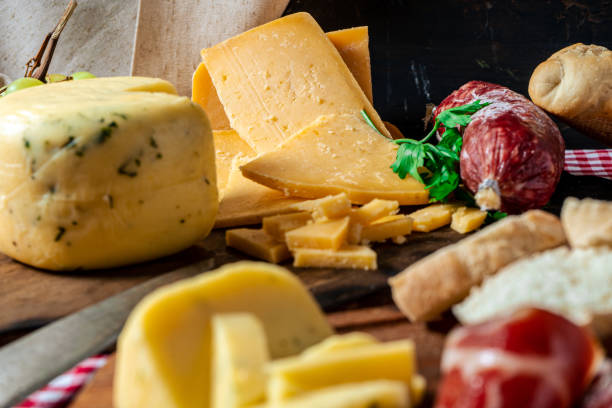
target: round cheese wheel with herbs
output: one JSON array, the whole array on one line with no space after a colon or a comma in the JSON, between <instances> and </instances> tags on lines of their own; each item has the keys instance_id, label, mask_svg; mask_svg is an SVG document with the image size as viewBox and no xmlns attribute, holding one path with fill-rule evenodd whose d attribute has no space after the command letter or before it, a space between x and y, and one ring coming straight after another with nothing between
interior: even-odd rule
<instances>
[{"instance_id":1,"label":"round cheese wheel with herbs","mask_svg":"<svg viewBox=\"0 0 612 408\"><path fill-rule=\"evenodd\" d=\"M218 207L212 135L205 111L185 97L178 97L172 84L159 79L139 77L113 77L61 82L24 89L0 98L0 251L19 261L37 267L54 270L95 269L119 266L143 261L171 254L190 246L210 233Z\"/></svg>"}]
</instances>

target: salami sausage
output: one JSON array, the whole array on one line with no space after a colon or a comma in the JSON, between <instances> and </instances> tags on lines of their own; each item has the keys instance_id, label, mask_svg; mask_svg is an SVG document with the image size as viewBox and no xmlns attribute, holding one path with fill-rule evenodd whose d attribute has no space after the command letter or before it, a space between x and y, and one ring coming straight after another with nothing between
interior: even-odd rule
<instances>
[{"instance_id":1,"label":"salami sausage","mask_svg":"<svg viewBox=\"0 0 612 408\"><path fill-rule=\"evenodd\" d=\"M588 385L601 361L602 353L590 332L555 314L539 309L526 309L510 316L473 326L462 327L450 332L442 358L442 370L444 377L439 390L435 408L567 408L580 397Z\"/></svg>"},{"instance_id":2,"label":"salami sausage","mask_svg":"<svg viewBox=\"0 0 612 408\"><path fill-rule=\"evenodd\" d=\"M477 100L491 103L474 114L470 123L463 130L463 145L460 157L460 169L461 177L468 189L476 194L476 202L483 209L501 210L512 213L517 213L534 208L540 208L548 202L558 184L564 164L564 142L557 126L543 111L525 97L503 86L479 81L471 81L449 95L436 109L434 118L444 110L473 102ZM442 127L439 134L445 131Z\"/></svg>"}]
</instances>

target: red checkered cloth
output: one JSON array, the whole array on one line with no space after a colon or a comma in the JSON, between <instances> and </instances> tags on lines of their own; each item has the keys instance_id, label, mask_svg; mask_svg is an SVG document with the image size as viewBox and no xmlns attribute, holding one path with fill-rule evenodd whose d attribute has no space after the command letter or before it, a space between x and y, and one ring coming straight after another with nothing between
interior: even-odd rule
<instances>
[{"instance_id":1,"label":"red checkered cloth","mask_svg":"<svg viewBox=\"0 0 612 408\"><path fill-rule=\"evenodd\" d=\"M612 180L612 149L601 149L597 150L565 150L565 166L564 170L571 174L579 176L598 176Z\"/></svg>"},{"instance_id":2,"label":"red checkered cloth","mask_svg":"<svg viewBox=\"0 0 612 408\"><path fill-rule=\"evenodd\" d=\"M32 394L25 400L13 408L54 408L62 406L75 396L82 386L88 382L97 370L106 364L108 356L104 355L98 355L90 358L83 361L65 373L52 380L48 385Z\"/></svg>"}]
</instances>

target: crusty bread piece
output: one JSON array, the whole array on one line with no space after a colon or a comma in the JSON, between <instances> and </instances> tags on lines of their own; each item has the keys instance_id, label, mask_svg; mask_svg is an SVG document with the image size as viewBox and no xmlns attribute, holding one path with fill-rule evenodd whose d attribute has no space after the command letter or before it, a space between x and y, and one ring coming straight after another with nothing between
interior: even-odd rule
<instances>
[{"instance_id":1,"label":"crusty bread piece","mask_svg":"<svg viewBox=\"0 0 612 408\"><path fill-rule=\"evenodd\" d=\"M481 283L485 277L495 274L498 270L519 258L562 245L566 242L560 220L554 215L538 210L531 210L519 216L509 216L457 243L443 248L410 266L399 274L389 280L394 300L402 312L412 321L425 321L434 318L454 304L462 300L469 292L470 288Z\"/></svg>"},{"instance_id":2,"label":"crusty bread piece","mask_svg":"<svg viewBox=\"0 0 612 408\"><path fill-rule=\"evenodd\" d=\"M606 248L592 249L569 249L565 247L545 252L510 264L485 281L481 287L472 289L471 293L464 301L453 308L454 315L464 324L479 323L500 314L511 313L518 308L530 306L540 307L564 315L577 324L584 325L592 322L597 333L603 336L612 333L612 251Z\"/></svg>"},{"instance_id":3,"label":"crusty bread piece","mask_svg":"<svg viewBox=\"0 0 612 408\"><path fill-rule=\"evenodd\" d=\"M568 197L564 202L561 213L561 219L568 241L572 247L576 248L597 247L601 246L611 248L612 250L612 202L596 200L588 198L581 200L572 197Z\"/></svg>"},{"instance_id":4,"label":"crusty bread piece","mask_svg":"<svg viewBox=\"0 0 612 408\"><path fill-rule=\"evenodd\" d=\"M612 52L603 46L589 45L578 43L560 50L538 66L533 73L529 85L529 94L534 103L549 112L561 118L571 126L607 144L612 146Z\"/></svg>"}]
</instances>

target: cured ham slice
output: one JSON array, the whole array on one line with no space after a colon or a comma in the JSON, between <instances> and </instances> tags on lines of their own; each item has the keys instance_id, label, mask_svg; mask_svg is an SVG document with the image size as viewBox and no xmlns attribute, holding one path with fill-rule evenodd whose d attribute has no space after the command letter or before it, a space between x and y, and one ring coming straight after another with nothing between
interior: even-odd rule
<instances>
[{"instance_id":1,"label":"cured ham slice","mask_svg":"<svg viewBox=\"0 0 612 408\"><path fill-rule=\"evenodd\" d=\"M591 380L601 360L602 353L596 341L587 329L577 326L561 316L539 309L528 309L478 325L457 328L449 335L442 359L442 370L444 377L439 390L435 408L568 408L580 397Z\"/></svg>"}]
</instances>

